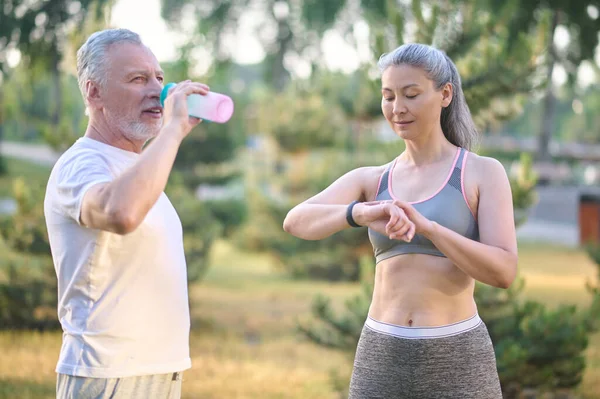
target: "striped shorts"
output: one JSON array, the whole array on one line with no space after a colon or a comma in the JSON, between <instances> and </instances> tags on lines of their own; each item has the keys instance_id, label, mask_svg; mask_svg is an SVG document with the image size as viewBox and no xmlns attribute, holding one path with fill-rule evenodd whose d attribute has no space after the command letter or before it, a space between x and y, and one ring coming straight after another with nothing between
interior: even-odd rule
<instances>
[{"instance_id":1,"label":"striped shorts","mask_svg":"<svg viewBox=\"0 0 600 399\"><path fill-rule=\"evenodd\" d=\"M57 374L57 390L56 388L57 399L177 399L181 398L182 372L173 373L119 378L95 378L74 376L62 374Z\"/></svg>"}]
</instances>

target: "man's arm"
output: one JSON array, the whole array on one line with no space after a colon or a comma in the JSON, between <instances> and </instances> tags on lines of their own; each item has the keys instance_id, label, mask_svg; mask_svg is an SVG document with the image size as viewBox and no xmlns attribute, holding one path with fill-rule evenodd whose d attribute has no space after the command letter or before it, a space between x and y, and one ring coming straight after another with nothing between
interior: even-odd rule
<instances>
[{"instance_id":1,"label":"man's arm","mask_svg":"<svg viewBox=\"0 0 600 399\"><path fill-rule=\"evenodd\" d=\"M142 222L165 188L180 144L184 138L201 120L187 116L187 95L194 93L206 94L207 90L206 86L198 83L185 82L177 85L166 99L164 111L164 125L156 139L142 153L137 163L113 181L106 183L101 183L90 188L84 196L81 204L80 220L83 225L90 228L104 230L120 234L126 234L135 230Z\"/></svg>"}]
</instances>

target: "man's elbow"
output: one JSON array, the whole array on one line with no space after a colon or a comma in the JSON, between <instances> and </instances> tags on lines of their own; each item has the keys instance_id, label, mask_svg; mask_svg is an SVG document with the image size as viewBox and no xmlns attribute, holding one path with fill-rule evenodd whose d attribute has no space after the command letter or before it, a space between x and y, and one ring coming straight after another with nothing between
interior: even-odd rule
<instances>
[{"instance_id":1,"label":"man's elbow","mask_svg":"<svg viewBox=\"0 0 600 399\"><path fill-rule=\"evenodd\" d=\"M111 213L110 220L110 230L114 233L121 235L126 235L131 233L137 229L141 223L141 220L135 216L133 212L129 211L117 211Z\"/></svg>"}]
</instances>

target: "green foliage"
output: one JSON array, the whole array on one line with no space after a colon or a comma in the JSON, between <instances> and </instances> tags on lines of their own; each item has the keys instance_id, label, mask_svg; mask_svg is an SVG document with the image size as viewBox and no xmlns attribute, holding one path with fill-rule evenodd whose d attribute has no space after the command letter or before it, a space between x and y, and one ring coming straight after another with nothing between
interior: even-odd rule
<instances>
[{"instance_id":1,"label":"green foliage","mask_svg":"<svg viewBox=\"0 0 600 399\"><path fill-rule=\"evenodd\" d=\"M355 281L360 277L360 257L367 253L372 254L372 248L363 229L347 229L322 240L301 240L283 231L282 227L284 219L289 209L301 201L323 190L333 181L349 170L362 166L367 162L386 163L403 148L400 141L392 144L365 140L363 146L351 153L344 148L328 148L303 152L298 154L285 153L274 166L272 170L265 171L265 165L254 166L252 162L247 165L250 170L260 167L265 176L262 180L254 183L256 189L252 190L247 197L249 212L248 223L243 226L236 235L238 245L249 250L270 252L279 262L280 267L296 278L311 278L332 281L348 280ZM286 193L281 198L276 192ZM260 157L269 157L268 153Z\"/></svg>"},{"instance_id":2,"label":"green foliage","mask_svg":"<svg viewBox=\"0 0 600 399\"><path fill-rule=\"evenodd\" d=\"M317 344L325 347L339 349L349 353L353 354L356 348L363 326L368 314L373 288L372 284L367 283L363 283L361 294L352 297L345 302L344 307L345 313L341 313L333 309L329 298L319 295L313 299L312 310L313 315L317 320L316 324L314 321L303 322L298 324L298 332L304 337Z\"/></svg>"},{"instance_id":3,"label":"green foliage","mask_svg":"<svg viewBox=\"0 0 600 399\"><path fill-rule=\"evenodd\" d=\"M524 287L524 280L518 279L509 290L504 291L478 283L476 295L479 311L486 323L495 347L498 368L504 392L510 397L515 397L525 388L551 392L564 388L573 389L580 383L586 365L584 356L590 334L596 331L591 327L598 318L587 309L578 309L574 306L560 306L555 309L548 309L544 304L531 301L523 301L520 297Z\"/></svg>"},{"instance_id":4,"label":"green foliage","mask_svg":"<svg viewBox=\"0 0 600 399\"><path fill-rule=\"evenodd\" d=\"M17 204L17 212L13 215L0 219L0 229L1 235L5 244L15 251L22 253L27 253L35 255L46 255L50 253L50 249L46 230L42 204L43 193L40 187L33 187L27 183L23 178L18 178L14 180L13 189L13 194Z\"/></svg>"},{"instance_id":5,"label":"green foliage","mask_svg":"<svg viewBox=\"0 0 600 399\"><path fill-rule=\"evenodd\" d=\"M6 175L8 167L7 169L7 167L5 158L0 156L0 177Z\"/></svg>"},{"instance_id":6,"label":"green foliage","mask_svg":"<svg viewBox=\"0 0 600 399\"><path fill-rule=\"evenodd\" d=\"M574 388L580 384L586 366L584 353L587 346L590 332L587 328L581 315L574 306L562 306L553 310L548 310L540 303L527 303L515 311L520 318L517 328L501 338L496 337L497 366L502 379L502 383L506 392L517 391L527 387L551 392L564 388Z\"/></svg>"},{"instance_id":7,"label":"green foliage","mask_svg":"<svg viewBox=\"0 0 600 399\"><path fill-rule=\"evenodd\" d=\"M222 232L222 226L205 205L197 199L189 188L184 185L180 175L175 172L171 177L166 192L178 213L182 224L184 237L184 248L186 256L187 268L188 282L192 282L199 281L205 274L208 269L209 264L208 260L213 242L219 237Z\"/></svg>"},{"instance_id":8,"label":"green foliage","mask_svg":"<svg viewBox=\"0 0 600 399\"><path fill-rule=\"evenodd\" d=\"M51 170L46 166L40 165L16 158L6 157L7 175L0 177L0 197L14 197L15 182L15 178L20 178L27 182L29 186L38 186L41 188L47 181Z\"/></svg>"},{"instance_id":9,"label":"green foliage","mask_svg":"<svg viewBox=\"0 0 600 399\"><path fill-rule=\"evenodd\" d=\"M216 219L220 222L224 236L229 236L234 233L235 230L246 221L248 210L246 201L242 199L230 198L231 199L211 200L207 200L203 201L204 206L208 209L215 219Z\"/></svg>"},{"instance_id":10,"label":"green foliage","mask_svg":"<svg viewBox=\"0 0 600 399\"><path fill-rule=\"evenodd\" d=\"M182 220L184 232L184 243L188 265L188 281L198 281L203 277L208 267L208 261L212 245L217 238L229 235L247 219L247 205L243 198L242 171L236 160L238 150L244 143L247 128L244 117L247 104L246 94L231 93L230 77L231 69L225 64L219 64L222 68L211 68L206 75L198 78L190 75L190 45L181 49L182 58L165 66L165 73L168 81L178 81L189 78L208 83L213 91L231 95L236 108L231 119L225 124L203 122L186 137L179 149L169 184L169 195ZM214 193L205 197L198 198L198 189Z\"/></svg>"},{"instance_id":11,"label":"green foliage","mask_svg":"<svg viewBox=\"0 0 600 399\"><path fill-rule=\"evenodd\" d=\"M241 198L229 195L224 198L197 198L196 193L199 187L207 187L211 189L227 189L239 184L241 173L234 159L241 140L239 129L241 116L237 115L226 124L203 123L185 139L177 155L169 185L169 195L182 220L184 232L184 243L188 268L188 281L198 281L203 277L208 267L208 259L212 245L217 238L229 234L246 220L247 209L245 201ZM243 113L243 101L236 102L236 113Z\"/></svg>"},{"instance_id":12,"label":"green foliage","mask_svg":"<svg viewBox=\"0 0 600 399\"><path fill-rule=\"evenodd\" d=\"M254 250L261 251L268 250L278 261L279 266L294 278L334 281L356 281L359 277L360 271L359 254L365 251L364 246L368 244L364 237L363 229L349 229L322 240L316 241L299 240L282 231L283 220L291 205L274 201L262 193L254 193L248 200L252 215L248 223L235 235L240 246Z\"/></svg>"},{"instance_id":13,"label":"green foliage","mask_svg":"<svg viewBox=\"0 0 600 399\"><path fill-rule=\"evenodd\" d=\"M528 211L537 201L537 194L535 190L537 182L537 175L533 169L532 160L532 156L527 153L521 153L519 170L516 177L509 177L512 192L513 204L515 216L515 225L518 226L522 224L526 221Z\"/></svg>"},{"instance_id":14,"label":"green foliage","mask_svg":"<svg viewBox=\"0 0 600 399\"><path fill-rule=\"evenodd\" d=\"M590 242L585 244L584 248L590 258L597 266L596 281L594 282L586 282L586 290L593 296L593 301L588 311L590 316L587 318L590 324L589 328L599 332L600 328L600 321L594 316L600 314L600 243Z\"/></svg>"},{"instance_id":15,"label":"green foliage","mask_svg":"<svg viewBox=\"0 0 600 399\"><path fill-rule=\"evenodd\" d=\"M550 159L549 144L556 130L553 123L556 112L552 76L555 65L561 65L567 73L568 82L571 87L575 84L579 67L584 60L593 60L599 42L600 20L591 16L587 7L595 7L598 11L600 4L596 1L586 6L567 0L534 0L526 2L515 0L508 1L488 0L488 4L495 11L504 7L512 11L506 25L509 35L506 48L511 51L517 37L528 34L534 29L541 27L547 43L543 61L546 65L546 72L542 82L546 88L541 115L543 121L538 128L538 137L539 143L538 158L546 160ZM558 26L566 29L569 34L569 45L561 49L555 45L554 39Z\"/></svg>"},{"instance_id":16,"label":"green foliage","mask_svg":"<svg viewBox=\"0 0 600 399\"><path fill-rule=\"evenodd\" d=\"M56 315L57 297L56 299L57 283L51 259L47 256L35 256L24 254L13 254L8 247L2 245L2 264L1 273L6 277L0 280L0 329L57 329L59 325Z\"/></svg>"},{"instance_id":17,"label":"green foliage","mask_svg":"<svg viewBox=\"0 0 600 399\"><path fill-rule=\"evenodd\" d=\"M349 75L325 70L317 70L311 77L309 81L310 86L307 90L314 92L315 88L323 97L327 104L337 104L345 114L346 118L351 118L354 120L372 120L382 116L381 105L380 83L370 78L368 68L363 67Z\"/></svg>"},{"instance_id":18,"label":"green foliage","mask_svg":"<svg viewBox=\"0 0 600 399\"><path fill-rule=\"evenodd\" d=\"M323 34L325 30L333 24L337 18L339 13L345 7L346 0L331 0L327 1L315 0L304 0L301 5L302 9L302 20L307 24L310 29L315 29L319 34Z\"/></svg>"},{"instance_id":19,"label":"green foliage","mask_svg":"<svg viewBox=\"0 0 600 399\"><path fill-rule=\"evenodd\" d=\"M491 6L492 12L497 12L503 9L509 10L511 17L507 25L507 29L510 33L508 44L510 49L521 33L530 33L550 11L559 13L559 22L568 29L571 43L565 49L565 53L562 58L567 64L567 71L571 74L576 73L572 67L580 64L583 60L592 59L599 40L597 34L600 29L600 23L589 14L586 6L567 0L535 0L524 2L517 0L488 0L486 6ZM600 5L597 1L588 3L598 8Z\"/></svg>"},{"instance_id":20,"label":"green foliage","mask_svg":"<svg viewBox=\"0 0 600 399\"><path fill-rule=\"evenodd\" d=\"M600 142L600 134L597 128L600 122L600 114L597 112L600 107L600 91L598 85L589 86L581 95L568 96L564 99L562 104L558 102L556 120L558 128L558 132L563 140L570 141L577 141L596 144ZM576 106L580 105L580 111L574 112Z\"/></svg>"},{"instance_id":21,"label":"green foliage","mask_svg":"<svg viewBox=\"0 0 600 399\"><path fill-rule=\"evenodd\" d=\"M38 329L55 328L59 325L56 317L57 295L57 282L51 258L43 211L43 192L42 187L26 183L23 178L14 179L14 196L17 202L17 211L14 215L0 217L0 295L0 328L21 329L34 328Z\"/></svg>"},{"instance_id":22,"label":"green foliage","mask_svg":"<svg viewBox=\"0 0 600 399\"><path fill-rule=\"evenodd\" d=\"M80 29L90 10L95 10L97 19L101 14L103 9L94 6L110 3L110 0L70 0L38 1L33 2L17 0L8 2L2 2L0 9L0 53L13 46L17 48L35 64L45 67L52 65L58 65L61 57L60 51L66 40L70 25ZM6 68L6 59L0 56L0 73Z\"/></svg>"},{"instance_id":23,"label":"green foliage","mask_svg":"<svg viewBox=\"0 0 600 399\"><path fill-rule=\"evenodd\" d=\"M88 120L84 113L84 107L76 77L69 75L61 75L60 82L62 96L60 113L57 122L53 120L56 107L53 77L46 73L42 73L32 76L28 67L13 71L3 86L4 101L0 105L5 116L4 125L4 137L10 140L36 142L47 142L54 150L63 151L71 145L84 131Z\"/></svg>"},{"instance_id":24,"label":"green foliage","mask_svg":"<svg viewBox=\"0 0 600 399\"><path fill-rule=\"evenodd\" d=\"M348 125L343 113L336 103L327 103L325 98L318 93L290 88L284 92L279 94L268 92L264 93L257 98L258 130L272 135L278 143L281 149L286 152L297 152L306 151L312 148L334 147L343 145L348 137Z\"/></svg>"}]
</instances>

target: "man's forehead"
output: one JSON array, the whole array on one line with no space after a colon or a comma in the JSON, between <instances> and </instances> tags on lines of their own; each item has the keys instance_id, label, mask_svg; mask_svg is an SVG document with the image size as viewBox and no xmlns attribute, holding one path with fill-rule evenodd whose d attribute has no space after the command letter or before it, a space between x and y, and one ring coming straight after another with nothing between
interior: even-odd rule
<instances>
[{"instance_id":1,"label":"man's forehead","mask_svg":"<svg viewBox=\"0 0 600 399\"><path fill-rule=\"evenodd\" d=\"M120 44L114 45L109 48L106 55L110 64L116 67L125 74L138 70L151 71L157 73L162 73L160 65L152 52L146 46L132 43L122 43Z\"/></svg>"}]
</instances>

